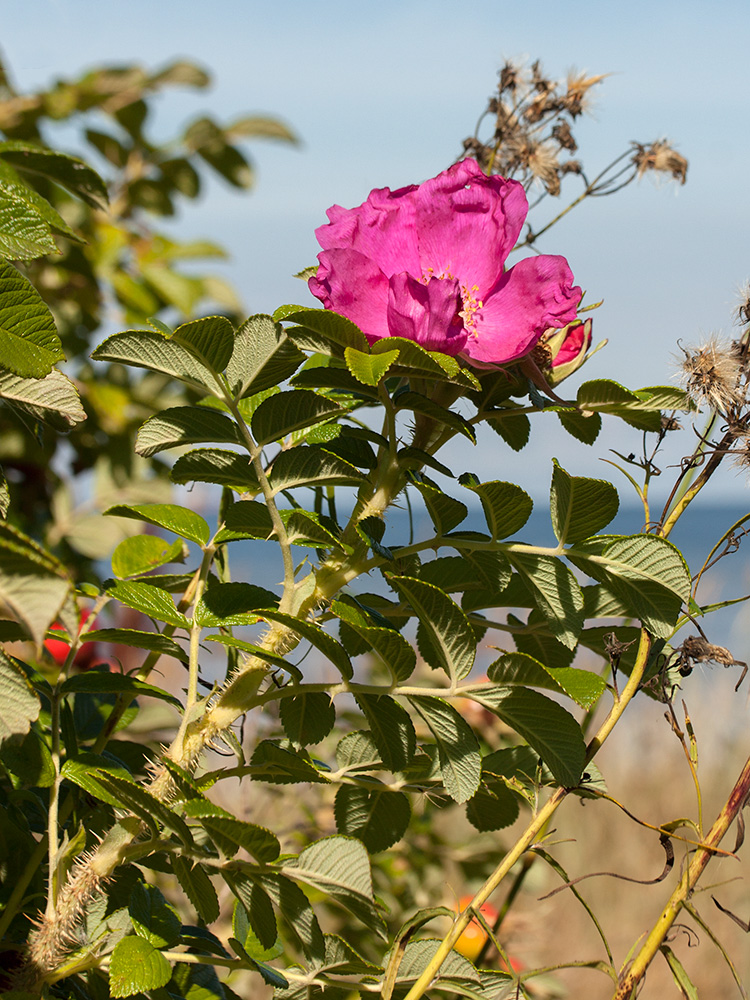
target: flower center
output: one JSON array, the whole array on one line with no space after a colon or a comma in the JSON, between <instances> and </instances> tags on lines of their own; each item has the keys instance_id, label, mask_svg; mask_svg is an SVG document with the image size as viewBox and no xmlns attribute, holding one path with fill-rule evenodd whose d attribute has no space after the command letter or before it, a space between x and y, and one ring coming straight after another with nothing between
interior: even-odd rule
<instances>
[{"instance_id":1,"label":"flower center","mask_svg":"<svg viewBox=\"0 0 750 1000\"><path fill-rule=\"evenodd\" d=\"M477 322L475 314L483 308L483 301L476 296L480 286L474 284L470 289L467 285L459 284L459 288L462 301L462 309L457 311L457 315L461 320L469 336L478 337ZM446 279L456 280L454 275L447 270L437 275L432 267L428 267L420 280L426 284L432 279L442 280Z\"/></svg>"}]
</instances>

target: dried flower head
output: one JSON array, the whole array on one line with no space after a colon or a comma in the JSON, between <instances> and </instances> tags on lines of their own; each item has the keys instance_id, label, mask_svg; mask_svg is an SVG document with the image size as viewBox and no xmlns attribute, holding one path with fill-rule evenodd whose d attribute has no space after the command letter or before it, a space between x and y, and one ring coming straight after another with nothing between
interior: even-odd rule
<instances>
[{"instance_id":1,"label":"dried flower head","mask_svg":"<svg viewBox=\"0 0 750 1000\"><path fill-rule=\"evenodd\" d=\"M738 304L736 308L736 320L738 324L743 325L750 324L750 282L746 281L738 290Z\"/></svg>"},{"instance_id":2,"label":"dried flower head","mask_svg":"<svg viewBox=\"0 0 750 1000\"><path fill-rule=\"evenodd\" d=\"M635 151L632 161L637 169L637 174L639 178L649 171L670 174L672 178L684 184L686 180L688 161L671 146L666 139L661 139L646 146L639 143L632 143Z\"/></svg>"},{"instance_id":3,"label":"dried flower head","mask_svg":"<svg viewBox=\"0 0 750 1000\"><path fill-rule=\"evenodd\" d=\"M567 79L567 91L563 99L564 106L573 119L590 110L591 102L588 92L591 88L605 79L608 74L603 74L587 77L584 71L577 74L575 70L570 70Z\"/></svg>"},{"instance_id":4,"label":"dried flower head","mask_svg":"<svg viewBox=\"0 0 750 1000\"><path fill-rule=\"evenodd\" d=\"M678 358L680 369L680 377L688 394L698 406L705 405L724 413L743 402L744 394L739 384L743 372L731 344L719 341L716 337L711 337L706 343L698 347L687 350L680 345L684 358Z\"/></svg>"}]
</instances>

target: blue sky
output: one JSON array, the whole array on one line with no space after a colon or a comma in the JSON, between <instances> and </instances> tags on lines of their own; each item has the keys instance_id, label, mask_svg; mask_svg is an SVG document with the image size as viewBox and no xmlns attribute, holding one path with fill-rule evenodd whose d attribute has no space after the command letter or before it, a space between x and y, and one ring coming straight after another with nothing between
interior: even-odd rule
<instances>
[{"instance_id":1,"label":"blue sky","mask_svg":"<svg viewBox=\"0 0 750 1000\"><path fill-rule=\"evenodd\" d=\"M590 301L605 299L595 318L595 336L610 343L585 372L590 377L612 376L634 388L671 380L676 337L690 343L715 330L729 333L739 285L750 277L750 201L746 195L750 146L746 55L750 41L750 7L745 3L654 2L611 3L576 0L537 0L533 3L382 0L376 5L337 0L269 2L142 0L4 0L2 50L20 88L36 87L96 63L137 61L153 68L178 56L194 58L214 74L211 90L169 94L160 100L157 123L167 134L181 122L207 109L226 119L244 112L268 112L284 118L303 139L300 149L257 143L248 147L257 167L257 188L247 197L211 184L205 202L189 209L178 223L181 233L217 239L232 250L229 272L250 312L271 310L283 301L306 301L306 290L291 274L315 260L315 232L330 204L359 205L372 187L396 187L432 176L453 162L494 87L497 69L506 57L540 58L549 75L562 78L569 68L611 74L598 90L593 114L576 131L589 172L605 166L633 140L671 139L691 163L685 188L644 179L613 198L588 203L551 231L541 249L567 256ZM548 422L521 463L525 486L542 498L554 453L576 474L606 475L598 460L610 446L631 451L640 445L635 431L613 434L590 449L571 443ZM730 472L711 499L744 502L745 482ZM511 453L494 437L482 447L507 458Z\"/></svg>"}]
</instances>

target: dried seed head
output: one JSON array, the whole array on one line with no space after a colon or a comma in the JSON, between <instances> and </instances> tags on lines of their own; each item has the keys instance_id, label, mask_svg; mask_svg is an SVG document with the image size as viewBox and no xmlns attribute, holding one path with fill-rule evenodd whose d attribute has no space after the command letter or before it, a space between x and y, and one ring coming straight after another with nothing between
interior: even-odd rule
<instances>
[{"instance_id":1,"label":"dried seed head","mask_svg":"<svg viewBox=\"0 0 750 1000\"><path fill-rule=\"evenodd\" d=\"M750 324L750 282L746 281L740 288L738 294L738 304L736 308L736 322L740 325Z\"/></svg>"},{"instance_id":2,"label":"dried seed head","mask_svg":"<svg viewBox=\"0 0 750 1000\"><path fill-rule=\"evenodd\" d=\"M519 67L508 61L504 65L499 73L499 79L498 90L501 94L506 91L514 93L518 85L519 73Z\"/></svg>"},{"instance_id":3,"label":"dried seed head","mask_svg":"<svg viewBox=\"0 0 750 1000\"><path fill-rule=\"evenodd\" d=\"M562 101L566 111L574 118L590 110L591 102L587 92L594 86L605 79L608 74L603 74L587 77L584 72L577 73L572 69L567 76L567 91Z\"/></svg>"},{"instance_id":4,"label":"dried seed head","mask_svg":"<svg viewBox=\"0 0 750 1000\"><path fill-rule=\"evenodd\" d=\"M662 431L669 432L679 430L681 429L681 422L675 417L662 414L661 419L661 427Z\"/></svg>"},{"instance_id":5,"label":"dried seed head","mask_svg":"<svg viewBox=\"0 0 750 1000\"><path fill-rule=\"evenodd\" d=\"M553 139L555 139L561 148L574 152L578 147L576 142L572 134L570 126L567 121L561 121L552 128L551 134Z\"/></svg>"},{"instance_id":6,"label":"dried seed head","mask_svg":"<svg viewBox=\"0 0 750 1000\"><path fill-rule=\"evenodd\" d=\"M715 337L711 337L706 343L699 347L688 350L681 347L684 357L678 360L680 367L680 377L688 394L698 406L706 405L723 413L743 402L745 395L739 385L742 371L731 345L721 342Z\"/></svg>"},{"instance_id":7,"label":"dried seed head","mask_svg":"<svg viewBox=\"0 0 750 1000\"><path fill-rule=\"evenodd\" d=\"M528 168L533 177L541 182L552 196L560 193L560 183L558 171L559 165L557 155L557 151L551 143L546 142L535 144L528 161Z\"/></svg>"},{"instance_id":8,"label":"dried seed head","mask_svg":"<svg viewBox=\"0 0 750 1000\"><path fill-rule=\"evenodd\" d=\"M649 171L659 173L667 173L682 184L686 183L686 176L689 162L663 139L655 142L647 146L637 143L632 144L635 150L632 162L635 164L639 178Z\"/></svg>"}]
</instances>

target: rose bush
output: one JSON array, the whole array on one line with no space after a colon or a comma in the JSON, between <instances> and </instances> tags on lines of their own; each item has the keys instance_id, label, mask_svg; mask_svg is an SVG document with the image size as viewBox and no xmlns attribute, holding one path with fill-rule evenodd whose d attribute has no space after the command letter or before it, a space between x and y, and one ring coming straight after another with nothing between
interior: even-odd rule
<instances>
[{"instance_id":1,"label":"rose bush","mask_svg":"<svg viewBox=\"0 0 750 1000\"><path fill-rule=\"evenodd\" d=\"M393 191L387 188L373 190L366 201L354 210L335 206L328 210L329 223L315 231L322 249L317 274L309 279L310 290L325 306L356 322L371 342L386 337L400 337L415 341L426 349L462 356L480 365L509 363L528 354L547 330L561 328L575 320L582 294L564 257L544 254L523 260L506 270L504 264L516 243L529 208L522 184L485 174L474 160L468 158L420 185L413 185Z\"/></svg>"}]
</instances>

